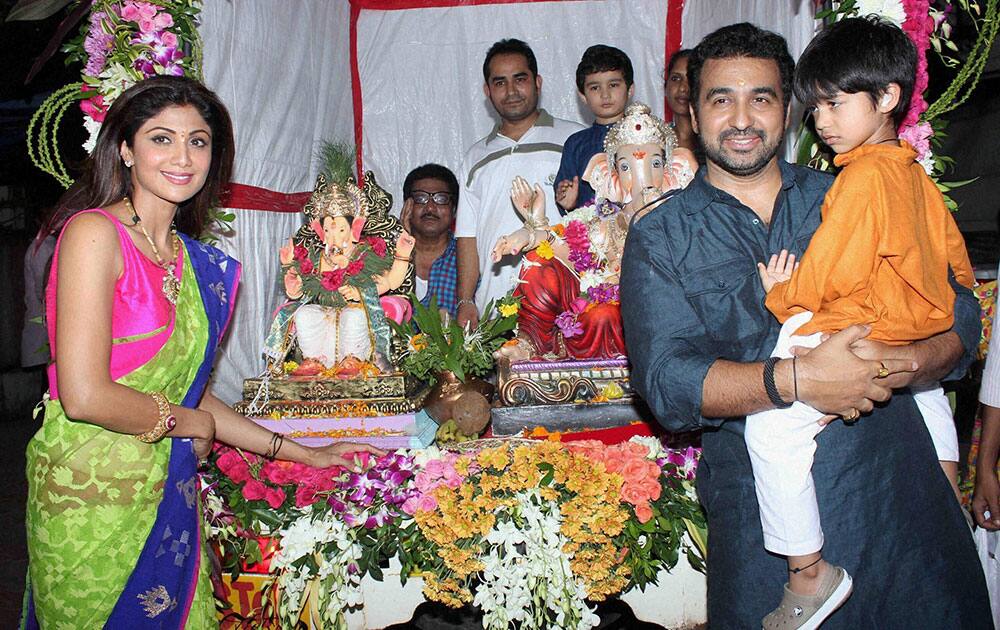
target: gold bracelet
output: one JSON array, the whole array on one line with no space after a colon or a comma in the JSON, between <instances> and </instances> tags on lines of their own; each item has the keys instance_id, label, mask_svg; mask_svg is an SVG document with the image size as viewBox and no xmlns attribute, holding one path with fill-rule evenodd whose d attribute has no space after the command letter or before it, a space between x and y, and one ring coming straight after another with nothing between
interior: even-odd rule
<instances>
[{"instance_id":1,"label":"gold bracelet","mask_svg":"<svg viewBox=\"0 0 1000 630\"><path fill-rule=\"evenodd\" d=\"M393 255L394 260L406 262L410 263L410 257L402 257L397 255Z\"/></svg>"},{"instance_id":2,"label":"gold bracelet","mask_svg":"<svg viewBox=\"0 0 1000 630\"><path fill-rule=\"evenodd\" d=\"M145 443L154 443L160 440L176 426L176 417L170 411L170 403L162 392L153 392L149 394L153 399L157 406L159 418L156 424L151 430L141 434L135 435L135 438Z\"/></svg>"}]
</instances>

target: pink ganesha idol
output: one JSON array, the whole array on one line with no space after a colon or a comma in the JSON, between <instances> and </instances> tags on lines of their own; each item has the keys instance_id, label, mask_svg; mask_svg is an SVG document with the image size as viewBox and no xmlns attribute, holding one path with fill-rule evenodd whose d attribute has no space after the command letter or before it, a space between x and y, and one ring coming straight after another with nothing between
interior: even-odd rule
<instances>
[{"instance_id":1,"label":"pink ganesha idol","mask_svg":"<svg viewBox=\"0 0 1000 630\"><path fill-rule=\"evenodd\" d=\"M570 212L557 225L547 225L544 194L536 183L533 190L521 176L513 181L511 196L515 208L524 219L524 227L499 239L493 250L493 259L528 250L513 296L521 297L517 336L498 351L496 357L507 361L616 358L626 356L619 303L619 277L623 250L628 229L633 218L651 210L668 191L685 187L693 178L697 163L693 153L677 146L676 136L668 124L651 114L647 105L636 103L626 108L624 118L609 129L604 144L605 152L593 156L583 177L597 191L596 201Z\"/></svg>"}]
</instances>

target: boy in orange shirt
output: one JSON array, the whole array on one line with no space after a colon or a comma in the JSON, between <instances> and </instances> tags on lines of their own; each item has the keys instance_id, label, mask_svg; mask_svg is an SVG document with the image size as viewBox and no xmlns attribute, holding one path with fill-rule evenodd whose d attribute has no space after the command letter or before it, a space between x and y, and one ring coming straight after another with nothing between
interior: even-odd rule
<instances>
[{"instance_id":1,"label":"boy in orange shirt","mask_svg":"<svg viewBox=\"0 0 1000 630\"><path fill-rule=\"evenodd\" d=\"M770 362L790 356L790 346L816 347L823 333L835 332L858 322L870 325L869 339L896 346L926 338L951 329L955 295L948 278L949 267L958 282L971 288L973 277L964 242L937 188L921 167L911 146L897 139L897 127L908 110L916 73L916 50L901 29L873 18L848 18L829 26L812 41L802 55L795 76L795 95L810 109L819 135L837 154L834 163L843 168L824 200L821 222L799 264L785 250L758 267L767 296L765 305L784 324ZM752 463L766 549L787 557L790 577L780 606L763 620L764 628L816 628L848 598L853 587L850 575L822 559L823 537L811 472L822 413L795 401L746 418L745 438ZM950 406L940 387L913 394L943 465L955 484L957 473L957 441ZM844 420L856 421L861 412L852 409ZM881 379L890 374L883 365Z\"/></svg>"}]
</instances>

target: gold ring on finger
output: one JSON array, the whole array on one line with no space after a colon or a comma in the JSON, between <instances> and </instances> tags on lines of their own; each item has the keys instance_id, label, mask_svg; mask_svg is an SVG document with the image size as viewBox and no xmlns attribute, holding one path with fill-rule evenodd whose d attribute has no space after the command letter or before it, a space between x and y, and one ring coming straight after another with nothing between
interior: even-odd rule
<instances>
[{"instance_id":1,"label":"gold ring on finger","mask_svg":"<svg viewBox=\"0 0 1000 630\"><path fill-rule=\"evenodd\" d=\"M890 373L889 369L885 366L884 362L880 362L880 365L877 373L876 378L886 378Z\"/></svg>"},{"instance_id":2,"label":"gold ring on finger","mask_svg":"<svg viewBox=\"0 0 1000 630\"><path fill-rule=\"evenodd\" d=\"M854 408L849 415L843 416L844 423L852 424L857 421L860 417L860 411Z\"/></svg>"}]
</instances>

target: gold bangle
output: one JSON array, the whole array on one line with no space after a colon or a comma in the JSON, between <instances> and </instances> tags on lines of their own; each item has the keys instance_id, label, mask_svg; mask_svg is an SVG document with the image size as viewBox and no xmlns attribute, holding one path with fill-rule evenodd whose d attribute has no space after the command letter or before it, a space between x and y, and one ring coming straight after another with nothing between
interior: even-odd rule
<instances>
[{"instance_id":1,"label":"gold bangle","mask_svg":"<svg viewBox=\"0 0 1000 630\"><path fill-rule=\"evenodd\" d=\"M170 403L162 392L153 392L149 394L156 404L159 418L157 422L151 430L141 434L135 435L135 438L145 443L154 443L160 440L176 426L176 417L170 411Z\"/></svg>"},{"instance_id":2,"label":"gold bangle","mask_svg":"<svg viewBox=\"0 0 1000 630\"><path fill-rule=\"evenodd\" d=\"M393 255L394 260L406 262L410 263L410 257L402 257L397 255Z\"/></svg>"}]
</instances>

